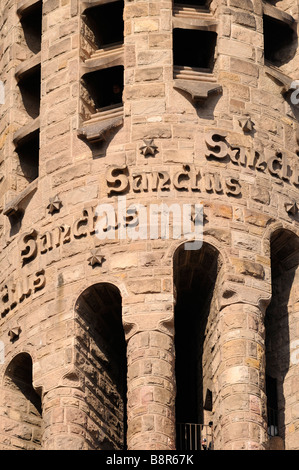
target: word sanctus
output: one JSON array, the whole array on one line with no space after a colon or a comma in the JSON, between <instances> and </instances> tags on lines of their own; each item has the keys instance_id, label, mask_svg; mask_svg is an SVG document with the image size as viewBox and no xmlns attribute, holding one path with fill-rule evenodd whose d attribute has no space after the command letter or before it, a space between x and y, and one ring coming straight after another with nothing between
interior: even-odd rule
<instances>
[{"instance_id":1,"label":"word sanctus","mask_svg":"<svg viewBox=\"0 0 299 470\"><path fill-rule=\"evenodd\" d=\"M219 133L210 133L205 137L205 141L207 149L205 155L208 160L215 160L220 161L226 164L229 161L236 165L242 166L247 168L265 173L267 172L271 175L279 180L288 182L296 186L299 186L299 168L298 155L293 155L292 162L290 162L285 153L280 152L264 148L262 152L252 148L237 147L229 144L227 140L227 133L217 132Z\"/></svg>"},{"instance_id":2,"label":"word sanctus","mask_svg":"<svg viewBox=\"0 0 299 470\"><path fill-rule=\"evenodd\" d=\"M225 194L238 197L241 193L241 185L235 178L229 177L224 177L219 173L204 172L193 165L185 165L180 170L174 170L173 174L163 169L154 171L150 170L146 171L130 171L127 166L113 166L109 168L106 173L107 191L108 196L115 194L123 194L131 189L135 193L157 192L159 191L164 192L174 190L180 191L225 193Z\"/></svg>"}]
</instances>

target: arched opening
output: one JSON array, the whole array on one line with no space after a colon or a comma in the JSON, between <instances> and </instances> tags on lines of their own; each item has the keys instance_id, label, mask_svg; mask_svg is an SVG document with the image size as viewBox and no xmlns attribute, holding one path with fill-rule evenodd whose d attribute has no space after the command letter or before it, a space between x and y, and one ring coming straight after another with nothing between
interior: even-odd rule
<instances>
[{"instance_id":1,"label":"arched opening","mask_svg":"<svg viewBox=\"0 0 299 470\"><path fill-rule=\"evenodd\" d=\"M91 448L99 450L126 450L126 378L127 372L126 345L122 322L122 299L119 291L114 285L107 283L99 283L88 288L80 296L76 305L76 365L81 371L83 377L87 404L90 411L90 424L88 429Z\"/></svg>"},{"instance_id":2,"label":"arched opening","mask_svg":"<svg viewBox=\"0 0 299 470\"><path fill-rule=\"evenodd\" d=\"M296 405L293 399L299 392L299 376L297 352L299 342L298 315L299 311L298 298L299 272L299 238L294 234L285 230L279 230L272 235L271 244L272 299L267 310L265 320L266 344L266 383L268 432L270 447L292 448L294 438L298 439L296 432L288 432L299 427L299 419L295 413ZM295 355L292 356L292 347L295 347Z\"/></svg>"},{"instance_id":3,"label":"arched opening","mask_svg":"<svg viewBox=\"0 0 299 470\"><path fill-rule=\"evenodd\" d=\"M205 242L199 251L186 251L183 244L177 251L174 258L174 280L177 298L175 309L175 338L176 360L176 382L177 386L176 407L177 437L177 450L200 450L207 446L213 448L213 395L214 391L213 384L213 364L217 350L216 334L217 322L217 314L213 296L218 273L221 265L218 250Z\"/></svg>"},{"instance_id":4,"label":"arched opening","mask_svg":"<svg viewBox=\"0 0 299 470\"><path fill-rule=\"evenodd\" d=\"M4 445L8 449L14 450L18 449L23 450L37 450L41 448L42 425L42 407L40 395L34 389L32 383L32 360L29 354L25 353L21 353L13 359L7 368L4 376L3 391L3 398L1 422L1 432L3 435L1 439Z\"/></svg>"}]
</instances>

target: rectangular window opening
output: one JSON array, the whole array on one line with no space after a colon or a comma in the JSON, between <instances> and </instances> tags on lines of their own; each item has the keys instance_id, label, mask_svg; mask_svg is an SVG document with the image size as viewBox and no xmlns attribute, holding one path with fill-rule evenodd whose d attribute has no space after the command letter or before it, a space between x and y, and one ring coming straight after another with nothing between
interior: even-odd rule
<instances>
[{"instance_id":1,"label":"rectangular window opening","mask_svg":"<svg viewBox=\"0 0 299 470\"><path fill-rule=\"evenodd\" d=\"M23 74L18 83L24 107L28 115L34 119L39 116L40 108L40 88L41 72L41 68L39 64L38 66L30 70Z\"/></svg>"},{"instance_id":2,"label":"rectangular window opening","mask_svg":"<svg viewBox=\"0 0 299 470\"><path fill-rule=\"evenodd\" d=\"M25 11L21 18L21 23L23 30L26 43L29 49L35 54L41 51L42 22L42 1L39 1Z\"/></svg>"},{"instance_id":3,"label":"rectangular window opening","mask_svg":"<svg viewBox=\"0 0 299 470\"><path fill-rule=\"evenodd\" d=\"M83 17L85 23L89 31L88 37L89 41L94 43L95 49L101 49L109 45L123 43L124 39L124 22L123 17L124 1L116 1L90 8L85 11Z\"/></svg>"},{"instance_id":4,"label":"rectangular window opening","mask_svg":"<svg viewBox=\"0 0 299 470\"><path fill-rule=\"evenodd\" d=\"M275 66L279 67L288 62L292 59L296 51L295 50L296 37L294 30L289 24L272 17L264 15L263 19L264 27L264 56L265 60L271 63Z\"/></svg>"},{"instance_id":5,"label":"rectangular window opening","mask_svg":"<svg viewBox=\"0 0 299 470\"><path fill-rule=\"evenodd\" d=\"M19 161L22 177L23 175L29 184L38 177L39 173L39 130L38 130L27 136L19 142L16 150L19 157Z\"/></svg>"},{"instance_id":6,"label":"rectangular window opening","mask_svg":"<svg viewBox=\"0 0 299 470\"><path fill-rule=\"evenodd\" d=\"M194 29L189 29L175 28L173 31L173 55L174 67L190 67L206 73L211 73L214 67L215 53L217 38L217 33L210 31L205 31Z\"/></svg>"},{"instance_id":7,"label":"rectangular window opening","mask_svg":"<svg viewBox=\"0 0 299 470\"><path fill-rule=\"evenodd\" d=\"M193 8L197 8L208 11L210 6L211 0L174 0L174 6L182 6L187 8L189 7Z\"/></svg>"},{"instance_id":8,"label":"rectangular window opening","mask_svg":"<svg viewBox=\"0 0 299 470\"><path fill-rule=\"evenodd\" d=\"M85 104L91 114L97 113L106 109L122 106L123 82L123 66L114 67L108 68L89 73L83 76L83 85L87 93L87 97L88 103L85 98Z\"/></svg>"}]
</instances>

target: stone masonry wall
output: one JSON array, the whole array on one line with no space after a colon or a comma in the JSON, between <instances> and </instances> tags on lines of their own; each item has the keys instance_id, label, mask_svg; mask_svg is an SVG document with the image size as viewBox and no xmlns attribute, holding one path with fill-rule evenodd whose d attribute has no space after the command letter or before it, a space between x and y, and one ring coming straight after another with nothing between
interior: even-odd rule
<instances>
[{"instance_id":1,"label":"stone masonry wall","mask_svg":"<svg viewBox=\"0 0 299 470\"><path fill-rule=\"evenodd\" d=\"M5 395L5 371L19 352L29 354L33 362L33 388L41 393L44 449L92 449L105 439L100 418L100 398L88 390L91 356L79 368L76 303L86 288L111 283L121 293L122 322L127 345L127 449L175 450L174 254L185 240L141 237L136 213L110 221L110 229L97 209L100 203L118 208L124 196L126 204L204 205L204 241L220 253L223 264L213 293L210 336L216 347L205 365L212 364L215 449L266 449L267 437L265 314L272 295L271 239L278 230L291 232L298 238L298 109L291 101L290 87L298 72L298 48L289 63L275 67L264 60L263 10L281 19L298 21L298 6L296 2L212 0L209 11L190 13L176 8L170 0L124 1L124 88L122 122L107 121L104 114L84 124L99 136L95 141L86 139L81 131L80 81L86 58L82 55L82 6L78 0L43 0L39 134L39 172L36 180L28 182L20 170L14 139L38 123L24 114L16 78L17 67L25 66L29 58L24 48L17 9L22 5L1 0L0 34L0 79L5 89L5 103L0 105L0 339L4 345L4 363L0 365L0 392ZM197 28L218 33L213 71L173 70L173 29ZM283 384L287 409L285 410L285 449L296 447L298 369L293 366ZM290 333L282 335L285 348L296 353L298 334L295 320L298 302L297 267L288 305ZM82 325L80 358L90 338ZM117 226L117 236L127 229L127 237L113 239L111 227ZM96 223L100 221L106 237L96 236ZM7 448L6 435L0 434L0 448ZM115 411L115 428L122 412L121 405ZM106 374L95 364L91 373ZM0 409L3 417L7 411L2 398Z\"/></svg>"}]
</instances>

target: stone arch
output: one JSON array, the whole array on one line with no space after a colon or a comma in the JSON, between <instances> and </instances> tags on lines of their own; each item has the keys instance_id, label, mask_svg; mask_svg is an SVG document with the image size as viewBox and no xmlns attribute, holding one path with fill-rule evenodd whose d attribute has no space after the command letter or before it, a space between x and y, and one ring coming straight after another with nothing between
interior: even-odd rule
<instances>
[{"instance_id":1,"label":"stone arch","mask_svg":"<svg viewBox=\"0 0 299 470\"><path fill-rule=\"evenodd\" d=\"M296 448L299 435L295 431L299 423L299 414L297 419L292 398L299 390L299 352L298 317L299 309L298 305L299 293L299 237L291 231L280 227L271 233L270 244L272 292L272 299L267 309L265 319L266 367L266 384L267 404L268 432L271 447L275 441L275 446L285 447L289 449ZM294 432L289 431L294 428Z\"/></svg>"},{"instance_id":2,"label":"stone arch","mask_svg":"<svg viewBox=\"0 0 299 470\"><path fill-rule=\"evenodd\" d=\"M5 371L2 384L2 393L1 426L1 440L6 449L37 450L41 448L42 429L42 404L40 396L33 387L32 366L32 357L26 352L22 352L15 356L10 362Z\"/></svg>"},{"instance_id":3,"label":"stone arch","mask_svg":"<svg viewBox=\"0 0 299 470\"><path fill-rule=\"evenodd\" d=\"M221 279L220 271L223 264L223 259L217 248L211 244L204 242L202 248L197 251L186 251L183 244L177 249L174 255L174 283L176 291L175 320L176 378L177 387L176 406L177 436L177 449L186 451L190 444L189 440L183 443L182 432L186 432L185 424L206 425L202 428L197 426L190 428L192 434L194 430L192 446L196 445L200 447L200 435L195 436L195 429L199 430L202 435L206 434L209 441L212 441L212 427L207 425L213 421L213 405L215 398L215 392L212 378L215 371L215 363L217 351L217 327L218 317L217 312L216 285Z\"/></svg>"},{"instance_id":4,"label":"stone arch","mask_svg":"<svg viewBox=\"0 0 299 470\"><path fill-rule=\"evenodd\" d=\"M90 423L88 437L91 448L102 450L124 450L126 446L126 372L127 368L126 353L126 345L122 321L122 298L119 289L113 284L106 282L101 282L90 286L81 293L75 305L76 342L75 347L75 366L79 369L86 395L86 403L89 408Z\"/></svg>"}]
</instances>

